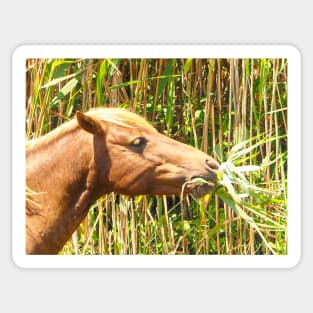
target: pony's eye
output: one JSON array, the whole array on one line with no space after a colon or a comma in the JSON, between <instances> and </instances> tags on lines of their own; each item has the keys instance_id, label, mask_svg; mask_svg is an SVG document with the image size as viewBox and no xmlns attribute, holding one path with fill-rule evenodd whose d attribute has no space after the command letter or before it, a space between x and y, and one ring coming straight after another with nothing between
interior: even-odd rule
<instances>
[{"instance_id":1,"label":"pony's eye","mask_svg":"<svg viewBox=\"0 0 313 313\"><path fill-rule=\"evenodd\" d=\"M136 148L142 148L140 149L144 148L145 144L146 146L147 140L143 137L138 137L134 139L130 144L131 147Z\"/></svg>"}]
</instances>

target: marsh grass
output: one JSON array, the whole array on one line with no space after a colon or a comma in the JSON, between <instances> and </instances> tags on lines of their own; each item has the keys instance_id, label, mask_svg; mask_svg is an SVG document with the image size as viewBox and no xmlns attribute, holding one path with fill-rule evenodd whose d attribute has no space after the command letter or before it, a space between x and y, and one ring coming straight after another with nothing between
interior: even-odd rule
<instances>
[{"instance_id":1,"label":"marsh grass","mask_svg":"<svg viewBox=\"0 0 313 313\"><path fill-rule=\"evenodd\" d=\"M39 59L28 59L26 65L26 139L33 139L45 134L73 117L77 110L85 111L92 107L105 106L124 107L145 117L162 133L193 146L218 159L221 164L222 180L215 194L196 200L191 197L155 197L139 196L131 198L115 194L107 194L91 206L89 213L60 253L65 254L287 254L287 179L287 61L283 59Z\"/></svg>"}]
</instances>

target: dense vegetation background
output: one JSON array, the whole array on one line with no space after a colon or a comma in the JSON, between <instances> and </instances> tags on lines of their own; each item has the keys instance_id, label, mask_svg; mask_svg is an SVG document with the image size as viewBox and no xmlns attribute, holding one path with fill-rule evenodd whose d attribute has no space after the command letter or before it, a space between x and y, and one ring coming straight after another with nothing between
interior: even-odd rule
<instances>
[{"instance_id":1,"label":"dense vegetation background","mask_svg":"<svg viewBox=\"0 0 313 313\"><path fill-rule=\"evenodd\" d=\"M61 252L63 254L256 254L287 254L287 90L287 61L281 59L91 59L28 59L26 66L26 131L27 139L32 139L43 135L72 118L77 110L86 111L92 107L105 106L124 107L145 117L161 132L173 138L194 146L214 157L221 163L227 161L230 153L234 147L240 147L241 155L235 165L260 165L262 169L244 174L252 185L275 191L275 196L270 199L261 193L249 198L249 206L243 207L247 216L252 218L262 232L261 237L244 215L240 215L216 196L199 201L190 198L182 199L171 197L152 197L140 196L132 198L114 194L107 194L91 207L90 213Z\"/></svg>"}]
</instances>

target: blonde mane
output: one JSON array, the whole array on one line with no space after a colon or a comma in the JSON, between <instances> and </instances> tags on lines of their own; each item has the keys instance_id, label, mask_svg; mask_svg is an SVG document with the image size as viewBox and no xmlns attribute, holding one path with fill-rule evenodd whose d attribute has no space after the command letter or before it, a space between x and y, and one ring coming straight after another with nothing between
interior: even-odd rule
<instances>
[{"instance_id":1,"label":"blonde mane","mask_svg":"<svg viewBox=\"0 0 313 313\"><path fill-rule=\"evenodd\" d=\"M149 129L150 131L157 132L153 126L147 121L143 118L136 114L131 112L124 109L116 108L94 108L84 114L97 118L102 121L114 124L119 126L131 128L137 128L141 127ZM68 133L73 132L77 129L78 125L76 118L74 118L70 121L66 122L59 127L53 130L49 133L39 138L26 141L26 149L30 149L36 147L44 142L49 142L54 140L58 136L62 133Z\"/></svg>"},{"instance_id":2,"label":"blonde mane","mask_svg":"<svg viewBox=\"0 0 313 313\"><path fill-rule=\"evenodd\" d=\"M145 127L150 129L151 130L155 130L151 124L143 118L136 114L131 112L124 109L114 108L95 108L97 109L92 109L88 112L86 114L90 116L95 117L103 121L125 127Z\"/></svg>"}]
</instances>

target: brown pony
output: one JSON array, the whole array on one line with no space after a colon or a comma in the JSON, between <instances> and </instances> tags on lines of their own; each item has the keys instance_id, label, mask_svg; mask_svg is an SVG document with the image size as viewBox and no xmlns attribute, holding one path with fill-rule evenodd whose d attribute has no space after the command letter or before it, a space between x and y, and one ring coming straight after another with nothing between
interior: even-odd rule
<instances>
[{"instance_id":1,"label":"brown pony","mask_svg":"<svg viewBox=\"0 0 313 313\"><path fill-rule=\"evenodd\" d=\"M115 192L127 195L145 194L150 195L180 195L184 183L186 193L193 193L197 198L213 190L217 179L218 163L206 154L194 148L169 138L157 132L147 121L135 114L124 110L103 108L92 110L85 114L77 111L76 118L66 123L45 136L26 143L26 183L27 189L26 212L26 254L56 254L64 245L71 235L88 213L89 206L101 196L110 192ZM209 182L201 186L191 183L185 183L196 177L201 177Z\"/></svg>"}]
</instances>

